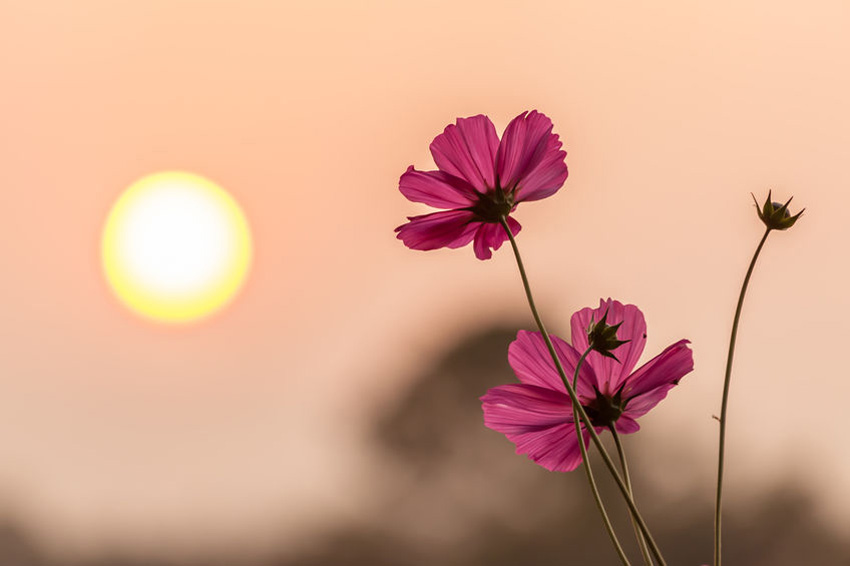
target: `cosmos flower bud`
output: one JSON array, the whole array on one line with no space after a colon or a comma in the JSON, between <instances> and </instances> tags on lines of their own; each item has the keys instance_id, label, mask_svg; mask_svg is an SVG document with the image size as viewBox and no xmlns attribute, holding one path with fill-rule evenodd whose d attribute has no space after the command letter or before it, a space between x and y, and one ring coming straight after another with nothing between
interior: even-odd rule
<instances>
[{"instance_id":1,"label":"cosmos flower bud","mask_svg":"<svg viewBox=\"0 0 850 566\"><path fill-rule=\"evenodd\" d=\"M778 230L785 230L794 225L805 209L801 210L798 214L792 216L788 210L788 206L793 198L789 198L785 204L771 201L771 192L770 190L768 196L763 206L760 208L754 196L753 197L759 217L769 230L777 229Z\"/></svg>"},{"instance_id":2,"label":"cosmos flower bud","mask_svg":"<svg viewBox=\"0 0 850 566\"><path fill-rule=\"evenodd\" d=\"M606 323L608 314L607 310L598 323L594 323L592 318L587 332L588 338L588 344L591 349L605 356L620 362L611 352L630 340L622 341L617 339L617 332L623 321L612 326Z\"/></svg>"}]
</instances>

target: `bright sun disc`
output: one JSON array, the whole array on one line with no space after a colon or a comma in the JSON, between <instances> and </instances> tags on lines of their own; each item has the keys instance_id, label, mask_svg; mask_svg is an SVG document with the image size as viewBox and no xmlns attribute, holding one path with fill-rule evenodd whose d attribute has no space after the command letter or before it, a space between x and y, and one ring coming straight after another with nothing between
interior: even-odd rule
<instances>
[{"instance_id":1,"label":"bright sun disc","mask_svg":"<svg viewBox=\"0 0 850 566\"><path fill-rule=\"evenodd\" d=\"M205 178L185 172L161 172L142 178L129 187L120 197L111 210L104 229L102 243L103 268L111 287L124 304L143 316L164 322L188 322L210 314L228 303L241 286L251 262L251 236L246 220L239 206L227 192Z\"/></svg>"}]
</instances>

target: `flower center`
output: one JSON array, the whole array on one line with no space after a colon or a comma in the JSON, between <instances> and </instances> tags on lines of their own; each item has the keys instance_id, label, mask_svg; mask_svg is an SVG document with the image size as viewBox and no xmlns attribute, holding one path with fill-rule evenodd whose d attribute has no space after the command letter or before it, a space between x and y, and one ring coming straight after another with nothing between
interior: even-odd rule
<instances>
[{"instance_id":1,"label":"flower center","mask_svg":"<svg viewBox=\"0 0 850 566\"><path fill-rule=\"evenodd\" d=\"M596 398L586 405L583 406L594 427L606 427L616 422L621 415L625 407L621 400L619 391L615 394L613 398L608 397L596 390Z\"/></svg>"},{"instance_id":2,"label":"flower center","mask_svg":"<svg viewBox=\"0 0 850 566\"><path fill-rule=\"evenodd\" d=\"M507 217L515 205L513 192L507 192L498 186L495 189L479 195L478 202L468 209L480 220L486 222L498 223L502 217Z\"/></svg>"}]
</instances>

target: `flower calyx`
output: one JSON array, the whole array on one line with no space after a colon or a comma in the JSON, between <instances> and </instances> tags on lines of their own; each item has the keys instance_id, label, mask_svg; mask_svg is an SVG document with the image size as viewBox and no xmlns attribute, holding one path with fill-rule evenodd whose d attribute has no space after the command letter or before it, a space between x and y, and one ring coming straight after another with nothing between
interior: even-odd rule
<instances>
[{"instance_id":1,"label":"flower calyx","mask_svg":"<svg viewBox=\"0 0 850 566\"><path fill-rule=\"evenodd\" d=\"M511 211L516 207L513 191L506 191L497 185L497 187L485 193L479 194L478 202L473 206L468 209L476 215L480 221L491 223L499 223L502 218L506 218Z\"/></svg>"},{"instance_id":2,"label":"flower calyx","mask_svg":"<svg viewBox=\"0 0 850 566\"><path fill-rule=\"evenodd\" d=\"M768 196L763 205L760 207L754 195L752 195L756 206L757 212L759 217L769 230L785 230L794 225L805 209L792 216L788 210L788 206L793 198L789 198L787 202L783 204L777 202L773 202L771 198L772 191L769 191Z\"/></svg>"},{"instance_id":3,"label":"flower calyx","mask_svg":"<svg viewBox=\"0 0 850 566\"><path fill-rule=\"evenodd\" d=\"M611 352L630 340L622 341L617 339L617 332L622 322L612 325L607 324L607 310L598 323L596 323L591 319L590 325L587 330L588 340L588 344L591 349L606 357L610 357L619 363L615 355Z\"/></svg>"},{"instance_id":4,"label":"flower calyx","mask_svg":"<svg viewBox=\"0 0 850 566\"><path fill-rule=\"evenodd\" d=\"M622 385L618 391L612 396L606 396L594 387L595 395L595 399L587 404L583 405L593 427L612 427L623 413L625 409L626 402L622 399L622 392L624 385Z\"/></svg>"}]
</instances>

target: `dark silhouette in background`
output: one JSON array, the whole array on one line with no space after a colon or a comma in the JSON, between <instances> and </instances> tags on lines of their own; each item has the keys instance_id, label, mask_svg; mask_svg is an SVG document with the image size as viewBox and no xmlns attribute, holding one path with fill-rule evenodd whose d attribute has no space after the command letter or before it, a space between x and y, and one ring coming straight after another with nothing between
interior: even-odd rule
<instances>
[{"instance_id":1,"label":"dark silhouette in background","mask_svg":"<svg viewBox=\"0 0 850 566\"><path fill-rule=\"evenodd\" d=\"M295 556L290 552L258 562L246 562L237 555L209 557L191 562L142 559L132 552L84 562L47 560L27 537L10 523L0 526L0 565L5 566L329 566L432 566L613 565L619 563L608 541L581 471L568 474L552 473L513 453L513 446L503 436L484 427L479 398L491 386L516 381L505 356L516 331L497 328L472 336L412 382L407 394L375 418L374 437L385 459L381 464L387 476L375 493L375 510L346 526L321 533ZM849 565L850 545L814 519L814 502L796 485L783 485L757 499L757 503L744 507L731 500L726 502L724 554L729 565L751 566ZM640 506L671 566L710 564L712 548L712 486L695 486L698 494L676 502L661 498L637 474L633 481ZM615 487L608 479L601 463L596 464L597 478L622 541L636 564L641 563L627 515ZM651 444L640 441L641 433L626 439L633 470L651 464ZM682 467L669 473L687 473L688 454L682 454Z\"/></svg>"}]
</instances>

